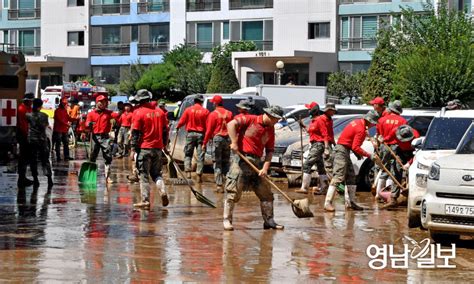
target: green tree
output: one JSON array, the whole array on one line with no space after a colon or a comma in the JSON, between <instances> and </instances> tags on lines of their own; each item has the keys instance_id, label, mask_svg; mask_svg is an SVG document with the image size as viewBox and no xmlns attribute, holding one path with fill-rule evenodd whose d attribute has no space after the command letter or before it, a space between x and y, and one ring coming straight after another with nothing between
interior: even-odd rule
<instances>
[{"instance_id":1,"label":"green tree","mask_svg":"<svg viewBox=\"0 0 474 284\"><path fill-rule=\"evenodd\" d=\"M201 62L203 57L200 51L195 47L184 44L180 44L164 54L163 59L163 63L170 63L178 68L184 65L193 65L198 66Z\"/></svg>"},{"instance_id":2,"label":"green tree","mask_svg":"<svg viewBox=\"0 0 474 284\"><path fill-rule=\"evenodd\" d=\"M160 96L164 93L168 92L176 86L176 80L174 76L177 70L175 66L170 63L163 63L154 65L147 70L135 84L135 89L147 89L153 93Z\"/></svg>"},{"instance_id":3,"label":"green tree","mask_svg":"<svg viewBox=\"0 0 474 284\"><path fill-rule=\"evenodd\" d=\"M136 84L149 68L150 67L148 67L144 65L138 60L130 65L129 69L126 71L121 80L119 86L119 90L124 93L131 95L137 91L136 87Z\"/></svg>"},{"instance_id":4,"label":"green tree","mask_svg":"<svg viewBox=\"0 0 474 284\"><path fill-rule=\"evenodd\" d=\"M231 58L233 52L255 51L258 49L256 45L253 41L237 41L235 42L229 42L223 45L219 45L213 48L212 51L212 63L216 63L220 57Z\"/></svg>"},{"instance_id":5,"label":"green tree","mask_svg":"<svg viewBox=\"0 0 474 284\"><path fill-rule=\"evenodd\" d=\"M84 76L82 77L81 77L77 80L81 81L85 81L90 82L88 83L94 86L96 85L95 80L93 77L89 76Z\"/></svg>"},{"instance_id":6,"label":"green tree","mask_svg":"<svg viewBox=\"0 0 474 284\"><path fill-rule=\"evenodd\" d=\"M224 57L219 57L215 63L212 72L211 78L209 84L207 88L207 93L232 93L240 88L240 86L235 74L234 70L229 59Z\"/></svg>"},{"instance_id":7,"label":"green tree","mask_svg":"<svg viewBox=\"0 0 474 284\"><path fill-rule=\"evenodd\" d=\"M362 95L362 89L367 76L367 72L358 72L354 74L350 74L344 71L340 71L330 74L328 80L327 91L329 95L335 96L341 99L349 97L350 102Z\"/></svg>"}]
</instances>

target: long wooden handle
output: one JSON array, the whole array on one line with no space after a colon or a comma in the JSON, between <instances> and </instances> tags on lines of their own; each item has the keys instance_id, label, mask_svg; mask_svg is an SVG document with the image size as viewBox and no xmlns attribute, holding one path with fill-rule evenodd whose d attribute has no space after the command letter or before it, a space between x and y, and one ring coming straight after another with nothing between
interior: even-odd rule
<instances>
[{"instance_id":1,"label":"long wooden handle","mask_svg":"<svg viewBox=\"0 0 474 284\"><path fill-rule=\"evenodd\" d=\"M304 172L303 161L304 163L303 150L303 130L302 123L301 119L299 120L300 126L300 144L301 152L300 156L301 162L301 168L302 180L303 178Z\"/></svg>"},{"instance_id":2,"label":"long wooden handle","mask_svg":"<svg viewBox=\"0 0 474 284\"><path fill-rule=\"evenodd\" d=\"M289 202L293 203L294 201L284 192L265 175L265 176L262 177L275 189L286 198ZM260 171L256 166L238 151L237 152L237 153L241 159L245 161L256 173L259 173Z\"/></svg>"},{"instance_id":3,"label":"long wooden handle","mask_svg":"<svg viewBox=\"0 0 474 284\"><path fill-rule=\"evenodd\" d=\"M382 168L397 185L398 186L403 190L406 190L406 188L400 184L400 183L392 174L385 166L378 155L376 155L375 162L378 166Z\"/></svg>"},{"instance_id":4,"label":"long wooden handle","mask_svg":"<svg viewBox=\"0 0 474 284\"><path fill-rule=\"evenodd\" d=\"M384 141L383 143L388 149L391 154L396 160L397 162L402 168L404 171L404 165L400 159L396 154L390 147L391 146L387 145Z\"/></svg>"},{"instance_id":5,"label":"long wooden handle","mask_svg":"<svg viewBox=\"0 0 474 284\"><path fill-rule=\"evenodd\" d=\"M171 156L172 158L175 150L175 149L177 141L179 129L176 130L176 135L174 140L172 150L170 154L171 154Z\"/></svg>"},{"instance_id":6,"label":"long wooden handle","mask_svg":"<svg viewBox=\"0 0 474 284\"><path fill-rule=\"evenodd\" d=\"M166 152L162 150L163 154L170 160L175 168L180 174L185 181L186 179L186 183L193 193L196 191L193 187L180 168L176 163L172 156L166 154Z\"/></svg>"}]
</instances>

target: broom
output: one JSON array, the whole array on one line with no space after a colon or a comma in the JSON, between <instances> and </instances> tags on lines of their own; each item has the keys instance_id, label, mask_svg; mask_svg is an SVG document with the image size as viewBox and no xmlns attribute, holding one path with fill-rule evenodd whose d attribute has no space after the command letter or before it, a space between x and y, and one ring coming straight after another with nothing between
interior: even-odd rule
<instances>
[{"instance_id":1,"label":"broom","mask_svg":"<svg viewBox=\"0 0 474 284\"><path fill-rule=\"evenodd\" d=\"M85 149L87 161L82 163L80 170L80 172L78 178L79 183L84 183L96 185L97 181L97 164L94 162L90 162L89 159L89 155L87 147L84 142L83 144L85 148ZM90 142L91 148L92 146L92 132L89 134L91 135Z\"/></svg>"},{"instance_id":2,"label":"broom","mask_svg":"<svg viewBox=\"0 0 474 284\"><path fill-rule=\"evenodd\" d=\"M215 204L209 199L201 193L196 190L195 190L190 181L186 178L184 174L176 163L171 156L167 155L164 150L163 152L164 154L171 162L179 173L183 178L190 189L195 196L197 200L206 205L212 208L216 208Z\"/></svg>"},{"instance_id":3,"label":"broom","mask_svg":"<svg viewBox=\"0 0 474 284\"><path fill-rule=\"evenodd\" d=\"M275 189L281 194L291 203L294 214L299 218L305 218L314 217L314 216L309 207L309 201L307 198L303 199L295 200L292 199L275 184L274 184L266 175L262 177ZM251 162L244 156L239 152L237 150L237 153L241 159L247 163L256 173L259 173L259 169Z\"/></svg>"}]
</instances>

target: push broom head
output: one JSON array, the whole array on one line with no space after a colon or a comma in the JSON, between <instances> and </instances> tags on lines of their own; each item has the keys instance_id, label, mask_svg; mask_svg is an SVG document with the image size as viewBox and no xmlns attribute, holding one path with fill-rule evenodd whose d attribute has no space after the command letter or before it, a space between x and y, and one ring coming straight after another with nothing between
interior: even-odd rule
<instances>
[{"instance_id":1,"label":"push broom head","mask_svg":"<svg viewBox=\"0 0 474 284\"><path fill-rule=\"evenodd\" d=\"M306 197L305 199L302 199L294 200L292 205L292 209L295 215L299 218L309 218L314 217L314 215L311 211L309 207L309 201Z\"/></svg>"}]
</instances>

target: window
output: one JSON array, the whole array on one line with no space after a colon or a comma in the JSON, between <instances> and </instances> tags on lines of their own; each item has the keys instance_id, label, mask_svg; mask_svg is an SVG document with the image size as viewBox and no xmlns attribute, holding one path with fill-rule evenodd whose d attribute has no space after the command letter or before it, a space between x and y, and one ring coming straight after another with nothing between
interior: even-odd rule
<instances>
[{"instance_id":1,"label":"window","mask_svg":"<svg viewBox=\"0 0 474 284\"><path fill-rule=\"evenodd\" d=\"M249 21L247 22L242 22L242 40L246 40L259 41L263 40L263 21Z\"/></svg>"},{"instance_id":2,"label":"window","mask_svg":"<svg viewBox=\"0 0 474 284\"><path fill-rule=\"evenodd\" d=\"M18 0L18 17L21 18L33 18L35 15L35 10L34 12L35 6L35 1L33 0Z\"/></svg>"},{"instance_id":3,"label":"window","mask_svg":"<svg viewBox=\"0 0 474 284\"><path fill-rule=\"evenodd\" d=\"M341 49L347 49L348 47L349 29L349 18L347 17L342 17L341 20Z\"/></svg>"},{"instance_id":4,"label":"window","mask_svg":"<svg viewBox=\"0 0 474 284\"><path fill-rule=\"evenodd\" d=\"M3 0L3 7L4 9L8 9L9 7L9 0Z\"/></svg>"},{"instance_id":5,"label":"window","mask_svg":"<svg viewBox=\"0 0 474 284\"><path fill-rule=\"evenodd\" d=\"M229 22L227 21L228 22L223 22L223 40L228 40L229 38Z\"/></svg>"},{"instance_id":6,"label":"window","mask_svg":"<svg viewBox=\"0 0 474 284\"><path fill-rule=\"evenodd\" d=\"M102 27L102 43L105 44L119 44L121 39L120 34L120 27L116 26L117 27Z\"/></svg>"},{"instance_id":7,"label":"window","mask_svg":"<svg viewBox=\"0 0 474 284\"><path fill-rule=\"evenodd\" d=\"M84 46L84 31L78 31L76 32L68 32L68 46Z\"/></svg>"},{"instance_id":8,"label":"window","mask_svg":"<svg viewBox=\"0 0 474 284\"><path fill-rule=\"evenodd\" d=\"M316 72L316 86L327 86L328 78L331 73L327 72Z\"/></svg>"},{"instance_id":9,"label":"window","mask_svg":"<svg viewBox=\"0 0 474 284\"><path fill-rule=\"evenodd\" d=\"M26 55L33 55L34 53L34 42L35 44L34 30L20 30L19 33L19 45L18 45L21 49Z\"/></svg>"},{"instance_id":10,"label":"window","mask_svg":"<svg viewBox=\"0 0 474 284\"><path fill-rule=\"evenodd\" d=\"M133 25L135 26L131 26L131 42L138 42L139 40L139 29L137 25Z\"/></svg>"},{"instance_id":11,"label":"window","mask_svg":"<svg viewBox=\"0 0 474 284\"><path fill-rule=\"evenodd\" d=\"M120 82L120 66L117 66L112 65L108 66L96 66L92 67L92 71L94 78L95 78L99 79L95 82L99 81L103 84L115 84Z\"/></svg>"},{"instance_id":12,"label":"window","mask_svg":"<svg viewBox=\"0 0 474 284\"><path fill-rule=\"evenodd\" d=\"M376 44L375 37L376 37L377 29L377 16L366 16L362 17L362 36L363 40L362 44L362 48L375 48Z\"/></svg>"},{"instance_id":13,"label":"window","mask_svg":"<svg viewBox=\"0 0 474 284\"><path fill-rule=\"evenodd\" d=\"M150 0L148 1L149 5L149 11L154 11L152 12L160 11L164 11L165 9L165 5L164 0Z\"/></svg>"},{"instance_id":14,"label":"window","mask_svg":"<svg viewBox=\"0 0 474 284\"><path fill-rule=\"evenodd\" d=\"M158 25L154 25L150 26L150 37L151 43L155 44L156 45L169 42L169 24L160 24Z\"/></svg>"},{"instance_id":15,"label":"window","mask_svg":"<svg viewBox=\"0 0 474 284\"><path fill-rule=\"evenodd\" d=\"M212 23L198 23L196 26L196 34L197 48L203 50L208 50L212 49L213 38L212 29Z\"/></svg>"},{"instance_id":16,"label":"window","mask_svg":"<svg viewBox=\"0 0 474 284\"><path fill-rule=\"evenodd\" d=\"M330 25L329 21L324 23L309 23L308 26L308 39L325 38L329 38L330 36Z\"/></svg>"},{"instance_id":17,"label":"window","mask_svg":"<svg viewBox=\"0 0 474 284\"><path fill-rule=\"evenodd\" d=\"M84 6L84 0L68 0L67 5L68 7L83 6Z\"/></svg>"}]
</instances>

